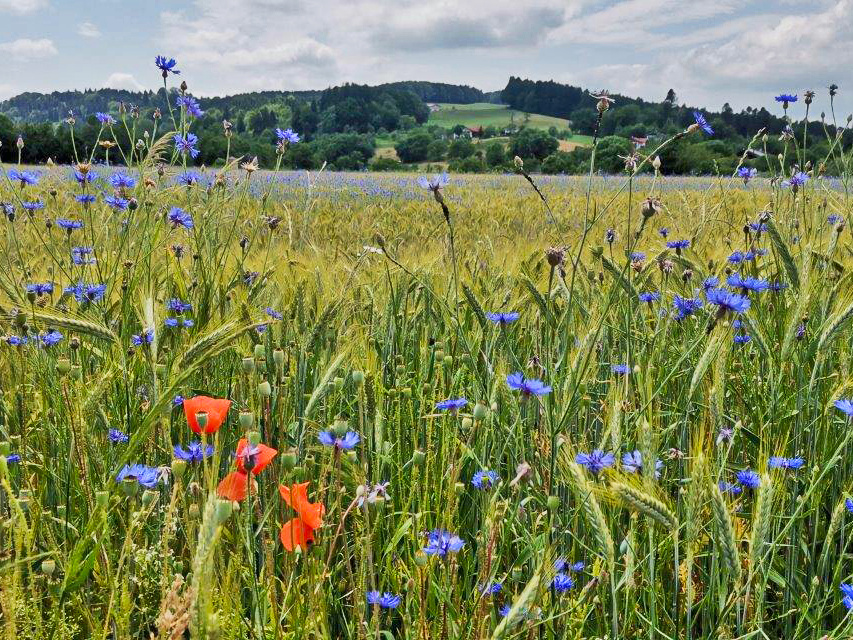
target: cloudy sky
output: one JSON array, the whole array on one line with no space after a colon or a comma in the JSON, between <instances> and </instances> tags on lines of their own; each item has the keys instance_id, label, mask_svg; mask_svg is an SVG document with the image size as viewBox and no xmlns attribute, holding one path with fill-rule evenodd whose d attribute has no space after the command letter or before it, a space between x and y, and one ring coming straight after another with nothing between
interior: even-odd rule
<instances>
[{"instance_id":1,"label":"cloudy sky","mask_svg":"<svg viewBox=\"0 0 853 640\"><path fill-rule=\"evenodd\" d=\"M832 81L841 86L837 104L845 116L853 107L853 0L337 0L88 0L83 3L64 0L0 0L0 99L22 92L108 87L156 89L162 81L152 61L157 53L175 57L192 92L198 95L220 95L260 89L317 89L347 81L373 84L392 80L417 79L470 84L486 90L502 89L510 75L558 81L658 100L673 86L682 102L718 110L726 100L736 108L763 105L778 111L771 97L780 92L818 91L817 110L827 108L826 88Z\"/></svg>"}]
</instances>

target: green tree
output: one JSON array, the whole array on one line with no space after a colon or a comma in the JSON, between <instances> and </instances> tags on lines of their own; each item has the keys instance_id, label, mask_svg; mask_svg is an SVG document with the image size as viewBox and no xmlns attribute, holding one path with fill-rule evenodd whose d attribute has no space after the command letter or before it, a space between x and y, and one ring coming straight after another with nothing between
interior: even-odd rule
<instances>
[{"instance_id":1,"label":"green tree","mask_svg":"<svg viewBox=\"0 0 853 640\"><path fill-rule=\"evenodd\" d=\"M535 158L542 160L554 152L559 148L559 143L556 138L541 130L526 128L511 138L510 148L513 155L525 158Z\"/></svg>"},{"instance_id":2,"label":"green tree","mask_svg":"<svg viewBox=\"0 0 853 640\"><path fill-rule=\"evenodd\" d=\"M421 162L427 160L429 146L433 139L430 134L422 130L418 130L408 135L396 143L395 149L400 160L405 163L410 163Z\"/></svg>"}]
</instances>

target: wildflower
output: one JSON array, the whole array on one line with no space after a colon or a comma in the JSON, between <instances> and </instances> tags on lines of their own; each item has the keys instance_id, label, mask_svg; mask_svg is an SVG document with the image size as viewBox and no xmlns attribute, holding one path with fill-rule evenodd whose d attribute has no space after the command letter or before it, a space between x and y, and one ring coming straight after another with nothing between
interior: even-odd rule
<instances>
[{"instance_id":1,"label":"wildflower","mask_svg":"<svg viewBox=\"0 0 853 640\"><path fill-rule=\"evenodd\" d=\"M173 445L173 452L176 458L191 463L200 462L214 454L214 445L204 445L200 442L191 442L185 448L179 445Z\"/></svg>"},{"instance_id":2,"label":"wildflower","mask_svg":"<svg viewBox=\"0 0 853 640\"><path fill-rule=\"evenodd\" d=\"M720 282L719 278L714 276L710 276L703 281L703 288L707 293L710 289L714 289L718 287Z\"/></svg>"},{"instance_id":3,"label":"wildflower","mask_svg":"<svg viewBox=\"0 0 853 640\"><path fill-rule=\"evenodd\" d=\"M387 489L390 483L386 482L384 483L378 483L374 485L360 485L360 494L357 501L357 505L361 508L365 503L370 504L374 504L380 500L384 500L388 496Z\"/></svg>"},{"instance_id":4,"label":"wildflower","mask_svg":"<svg viewBox=\"0 0 853 640\"><path fill-rule=\"evenodd\" d=\"M698 298L683 298L675 294L673 301L673 305L677 312L676 320L681 320L686 317L691 315L696 311L703 306L703 301Z\"/></svg>"},{"instance_id":5,"label":"wildflower","mask_svg":"<svg viewBox=\"0 0 853 640\"><path fill-rule=\"evenodd\" d=\"M172 228L176 229L179 225L187 229L192 229L194 225L192 216L179 207L173 206L167 215L168 222L172 224Z\"/></svg>"},{"instance_id":6,"label":"wildflower","mask_svg":"<svg viewBox=\"0 0 853 640\"><path fill-rule=\"evenodd\" d=\"M121 431L117 429L111 428L108 432L108 437L111 442L119 444L128 442L129 438L126 434Z\"/></svg>"},{"instance_id":7,"label":"wildflower","mask_svg":"<svg viewBox=\"0 0 853 640\"><path fill-rule=\"evenodd\" d=\"M295 144L299 142L300 138L299 134L295 132L290 128L283 130L277 127L275 131L277 139L280 143Z\"/></svg>"},{"instance_id":8,"label":"wildflower","mask_svg":"<svg viewBox=\"0 0 853 640\"><path fill-rule=\"evenodd\" d=\"M596 108L599 114L599 119L603 114L604 112L608 110L611 104L615 103L615 99L611 98L607 90L603 90L596 94L592 94L590 91L590 95L597 100Z\"/></svg>"},{"instance_id":9,"label":"wildflower","mask_svg":"<svg viewBox=\"0 0 853 640\"><path fill-rule=\"evenodd\" d=\"M318 435L318 439L322 445L333 447L339 450L352 450L360 441L360 435L352 431L347 431L343 437L336 437L332 431L321 431Z\"/></svg>"},{"instance_id":10,"label":"wildflower","mask_svg":"<svg viewBox=\"0 0 853 640\"><path fill-rule=\"evenodd\" d=\"M847 498L845 501L845 506L848 512L853 513L853 499Z\"/></svg>"},{"instance_id":11,"label":"wildflower","mask_svg":"<svg viewBox=\"0 0 853 640\"><path fill-rule=\"evenodd\" d=\"M749 299L745 297L723 289L716 288L707 291L706 296L709 303L717 305L719 309L719 313L731 312L739 314L747 311L750 307L751 303Z\"/></svg>"},{"instance_id":12,"label":"wildflower","mask_svg":"<svg viewBox=\"0 0 853 640\"><path fill-rule=\"evenodd\" d=\"M757 176L757 169L750 167L740 167L737 172L737 176L743 180L744 184L746 184L753 178Z\"/></svg>"},{"instance_id":13,"label":"wildflower","mask_svg":"<svg viewBox=\"0 0 853 640\"><path fill-rule=\"evenodd\" d=\"M567 560L563 557L559 557L554 563L554 569L559 572L566 570L570 572L579 572L583 570L586 564L582 561L576 562L568 566Z\"/></svg>"},{"instance_id":14,"label":"wildflower","mask_svg":"<svg viewBox=\"0 0 853 640\"><path fill-rule=\"evenodd\" d=\"M466 542L458 536L443 529L435 529L428 534L427 545L421 550L428 555L435 555L443 557L449 553L456 553L462 549Z\"/></svg>"},{"instance_id":15,"label":"wildflower","mask_svg":"<svg viewBox=\"0 0 853 640\"><path fill-rule=\"evenodd\" d=\"M841 221L841 216L837 214L830 214L827 218L827 222L832 225L834 225Z\"/></svg>"},{"instance_id":16,"label":"wildflower","mask_svg":"<svg viewBox=\"0 0 853 640\"><path fill-rule=\"evenodd\" d=\"M718 446L725 442L726 443L730 443L733 438L733 429L726 427L722 427L720 430L716 439L716 443Z\"/></svg>"},{"instance_id":17,"label":"wildflower","mask_svg":"<svg viewBox=\"0 0 853 640\"><path fill-rule=\"evenodd\" d=\"M39 338L43 347L47 348L55 345L59 343L63 338L63 334L56 330L51 330L44 333L40 334Z\"/></svg>"},{"instance_id":18,"label":"wildflower","mask_svg":"<svg viewBox=\"0 0 853 640\"><path fill-rule=\"evenodd\" d=\"M177 298L173 298L168 300L166 306L167 310L179 314L181 314L191 310L192 309L192 305Z\"/></svg>"},{"instance_id":19,"label":"wildflower","mask_svg":"<svg viewBox=\"0 0 853 640\"><path fill-rule=\"evenodd\" d=\"M635 451L623 454L622 459L622 469L629 473L633 473L642 472L643 467L642 454L639 450L635 450ZM656 460L655 467L655 477L660 479L661 470L663 466L663 462L660 460Z\"/></svg>"},{"instance_id":20,"label":"wildflower","mask_svg":"<svg viewBox=\"0 0 853 640\"><path fill-rule=\"evenodd\" d=\"M660 299L660 294L657 292L643 292L638 295L640 301L645 302L651 304L651 303Z\"/></svg>"},{"instance_id":21,"label":"wildflower","mask_svg":"<svg viewBox=\"0 0 853 640\"><path fill-rule=\"evenodd\" d=\"M593 474L597 474L606 468L611 467L614 463L614 455L611 453L606 453L602 450L596 449L589 453L577 453L575 460L576 463L585 467Z\"/></svg>"},{"instance_id":22,"label":"wildflower","mask_svg":"<svg viewBox=\"0 0 853 640\"><path fill-rule=\"evenodd\" d=\"M490 470L483 470L475 473L472 478L471 484L478 489L490 489L499 481L499 476L497 472Z\"/></svg>"},{"instance_id":23,"label":"wildflower","mask_svg":"<svg viewBox=\"0 0 853 640\"><path fill-rule=\"evenodd\" d=\"M760 476L752 470L747 469L737 472L736 477L739 484L750 489L757 489L760 485Z\"/></svg>"},{"instance_id":24,"label":"wildflower","mask_svg":"<svg viewBox=\"0 0 853 640\"><path fill-rule=\"evenodd\" d=\"M126 210L129 204L129 200L116 196L104 196L104 202L109 206L115 210L120 211Z\"/></svg>"},{"instance_id":25,"label":"wildflower","mask_svg":"<svg viewBox=\"0 0 853 640\"><path fill-rule=\"evenodd\" d=\"M632 262L642 262L646 260L646 254L642 252L633 252L629 255Z\"/></svg>"},{"instance_id":26,"label":"wildflower","mask_svg":"<svg viewBox=\"0 0 853 640\"><path fill-rule=\"evenodd\" d=\"M22 202L21 205L23 209L31 213L31 214L35 211L44 209L45 205L44 203L39 201L33 202Z\"/></svg>"},{"instance_id":27,"label":"wildflower","mask_svg":"<svg viewBox=\"0 0 853 640\"><path fill-rule=\"evenodd\" d=\"M106 113L100 112L96 112L95 116L102 126L110 126L116 124L116 120L110 115Z\"/></svg>"},{"instance_id":28,"label":"wildflower","mask_svg":"<svg viewBox=\"0 0 853 640\"><path fill-rule=\"evenodd\" d=\"M720 481L718 486L722 493L728 493L734 495L740 494L742 492L742 488L734 484L724 481Z\"/></svg>"},{"instance_id":29,"label":"wildflower","mask_svg":"<svg viewBox=\"0 0 853 640\"><path fill-rule=\"evenodd\" d=\"M705 132L709 136L714 134L714 130L709 124L703 114L695 110L693 113L695 124L696 129L700 129Z\"/></svg>"},{"instance_id":30,"label":"wildflower","mask_svg":"<svg viewBox=\"0 0 853 640\"><path fill-rule=\"evenodd\" d=\"M690 240L684 239L683 240L669 241L666 244L667 248L674 249L678 255L684 249L688 248L690 245Z\"/></svg>"},{"instance_id":31,"label":"wildflower","mask_svg":"<svg viewBox=\"0 0 853 640\"><path fill-rule=\"evenodd\" d=\"M658 231L659 235L661 235L661 237L665 239L667 238L669 233L669 229L666 227L660 227Z\"/></svg>"},{"instance_id":32,"label":"wildflower","mask_svg":"<svg viewBox=\"0 0 853 640\"><path fill-rule=\"evenodd\" d=\"M502 583L498 582L494 582L480 586L480 590L483 595L489 595L493 596L501 592L502 588Z\"/></svg>"},{"instance_id":33,"label":"wildflower","mask_svg":"<svg viewBox=\"0 0 853 640\"><path fill-rule=\"evenodd\" d=\"M231 400L200 395L192 398L184 399L182 403L188 424L192 431L199 434L203 431L207 434L215 433L223 425L231 405ZM204 414L206 419L205 427L199 425L198 414Z\"/></svg>"},{"instance_id":34,"label":"wildflower","mask_svg":"<svg viewBox=\"0 0 853 640\"><path fill-rule=\"evenodd\" d=\"M192 158L196 158L200 152L196 147L199 138L194 134L188 132L184 137L179 134L175 134L173 138L175 145L177 151L183 155L189 154Z\"/></svg>"},{"instance_id":35,"label":"wildflower","mask_svg":"<svg viewBox=\"0 0 853 640\"><path fill-rule=\"evenodd\" d=\"M176 395L173 399L173 403L176 407L177 406L183 405L184 401L184 397L180 395Z\"/></svg>"},{"instance_id":36,"label":"wildflower","mask_svg":"<svg viewBox=\"0 0 853 640\"><path fill-rule=\"evenodd\" d=\"M16 463L20 462L21 458L20 454L12 453L5 457L7 463Z\"/></svg>"},{"instance_id":37,"label":"wildflower","mask_svg":"<svg viewBox=\"0 0 853 640\"><path fill-rule=\"evenodd\" d=\"M508 375L506 379L507 384L510 388L521 392L526 397L533 395L541 396L550 393L552 388L546 385L541 381L537 379L525 379L524 375L520 372L516 372Z\"/></svg>"},{"instance_id":38,"label":"wildflower","mask_svg":"<svg viewBox=\"0 0 853 640\"><path fill-rule=\"evenodd\" d=\"M441 401L436 404L436 409L441 410L447 410L453 412L455 412L464 407L468 404L467 398L461 397L459 398L452 398Z\"/></svg>"},{"instance_id":39,"label":"wildflower","mask_svg":"<svg viewBox=\"0 0 853 640\"><path fill-rule=\"evenodd\" d=\"M768 228L765 223L758 222L754 222L749 224L750 230L757 233L763 233L767 232Z\"/></svg>"},{"instance_id":40,"label":"wildflower","mask_svg":"<svg viewBox=\"0 0 853 640\"><path fill-rule=\"evenodd\" d=\"M194 320L187 318L186 319L182 318L167 317L164 321L164 325L171 328L175 328L181 326L188 328L194 326Z\"/></svg>"},{"instance_id":41,"label":"wildflower","mask_svg":"<svg viewBox=\"0 0 853 640\"><path fill-rule=\"evenodd\" d=\"M759 293L768 289L769 285L767 281L751 277L743 278L738 274L737 273L730 275L727 279L727 283L730 287L741 290L744 294L748 292Z\"/></svg>"},{"instance_id":42,"label":"wildflower","mask_svg":"<svg viewBox=\"0 0 853 640\"><path fill-rule=\"evenodd\" d=\"M376 605L383 609L396 609L399 605L401 601L401 597L387 592L381 593L378 591L369 591L366 595L367 604Z\"/></svg>"},{"instance_id":43,"label":"wildflower","mask_svg":"<svg viewBox=\"0 0 853 640\"><path fill-rule=\"evenodd\" d=\"M558 573L553 577L552 586L557 593L562 593L572 589L575 585L575 581L568 574L562 573Z\"/></svg>"},{"instance_id":44,"label":"wildflower","mask_svg":"<svg viewBox=\"0 0 853 640\"><path fill-rule=\"evenodd\" d=\"M158 469L141 464L133 464L131 465L125 465L119 472L116 477L116 482L121 483L126 480L134 480L140 485L151 490L158 484L160 477L160 473Z\"/></svg>"},{"instance_id":45,"label":"wildflower","mask_svg":"<svg viewBox=\"0 0 853 640\"><path fill-rule=\"evenodd\" d=\"M201 176L197 172L191 171L187 171L179 174L175 177L175 183L185 186L192 186L196 184L201 180Z\"/></svg>"},{"instance_id":46,"label":"wildflower","mask_svg":"<svg viewBox=\"0 0 853 640\"><path fill-rule=\"evenodd\" d=\"M789 187L795 190L799 187L804 185L809 179L808 174L801 171L794 173L790 179L782 182L782 187L786 188Z\"/></svg>"},{"instance_id":47,"label":"wildflower","mask_svg":"<svg viewBox=\"0 0 853 640\"><path fill-rule=\"evenodd\" d=\"M435 193L449 184L449 175L444 171L443 173L434 175L431 179L424 176L419 177L417 181L422 188L427 189Z\"/></svg>"},{"instance_id":48,"label":"wildflower","mask_svg":"<svg viewBox=\"0 0 853 640\"><path fill-rule=\"evenodd\" d=\"M605 239L608 244L613 244L616 238L615 230L611 228L608 228L605 234Z\"/></svg>"},{"instance_id":49,"label":"wildflower","mask_svg":"<svg viewBox=\"0 0 853 640\"><path fill-rule=\"evenodd\" d=\"M92 204L97 201L97 196L93 194L80 194L75 196L75 200L79 203L84 205L88 205Z\"/></svg>"},{"instance_id":50,"label":"wildflower","mask_svg":"<svg viewBox=\"0 0 853 640\"><path fill-rule=\"evenodd\" d=\"M37 283L27 284L26 289L27 293L31 293L37 295L35 296L40 296L53 293L54 289L54 284L49 282L47 283Z\"/></svg>"},{"instance_id":51,"label":"wildflower","mask_svg":"<svg viewBox=\"0 0 853 640\"><path fill-rule=\"evenodd\" d=\"M162 71L162 75L165 80L170 72L171 73L176 75L181 74L179 70L175 69L176 63L175 59L166 57L161 55L155 56L155 65Z\"/></svg>"},{"instance_id":52,"label":"wildflower","mask_svg":"<svg viewBox=\"0 0 853 640\"><path fill-rule=\"evenodd\" d=\"M239 472L258 474L266 468L277 454L277 450L260 443L254 445L250 445L247 439L243 438L238 441L236 453L237 468Z\"/></svg>"},{"instance_id":53,"label":"wildflower","mask_svg":"<svg viewBox=\"0 0 853 640\"><path fill-rule=\"evenodd\" d=\"M133 345L138 347L147 344L153 343L155 336L154 330L149 328L144 331L140 334L135 334L131 336L131 341Z\"/></svg>"},{"instance_id":54,"label":"wildflower","mask_svg":"<svg viewBox=\"0 0 853 640\"><path fill-rule=\"evenodd\" d=\"M793 140L795 137L794 131L790 125L785 125L779 137L779 141L787 142Z\"/></svg>"},{"instance_id":55,"label":"wildflower","mask_svg":"<svg viewBox=\"0 0 853 640\"><path fill-rule=\"evenodd\" d=\"M495 324L503 326L516 321L521 315L517 312L486 312L485 317Z\"/></svg>"},{"instance_id":56,"label":"wildflower","mask_svg":"<svg viewBox=\"0 0 853 640\"><path fill-rule=\"evenodd\" d=\"M276 320L283 320L283 314L274 309L270 307L265 307L264 311L267 315Z\"/></svg>"},{"instance_id":57,"label":"wildflower","mask_svg":"<svg viewBox=\"0 0 853 640\"><path fill-rule=\"evenodd\" d=\"M289 487L282 485L278 486L280 494L286 503L297 512L297 516L284 524L280 531L280 539L285 548L289 551L293 551L298 545L303 551L307 550L307 544L314 540L314 531L320 528L325 510L323 503L311 503L307 497L307 487L309 482L299 484L294 484Z\"/></svg>"},{"instance_id":58,"label":"wildflower","mask_svg":"<svg viewBox=\"0 0 853 640\"><path fill-rule=\"evenodd\" d=\"M27 337L25 336L10 335L5 338L7 343L11 346L22 346L28 344L29 341Z\"/></svg>"},{"instance_id":59,"label":"wildflower","mask_svg":"<svg viewBox=\"0 0 853 640\"><path fill-rule=\"evenodd\" d=\"M840 589L843 595L842 598L842 604L849 610L853 609L853 585L846 583L840 583Z\"/></svg>"},{"instance_id":60,"label":"wildflower","mask_svg":"<svg viewBox=\"0 0 853 640\"><path fill-rule=\"evenodd\" d=\"M737 334L733 336L734 343L739 344L745 344L751 341L751 335L745 334Z\"/></svg>"},{"instance_id":61,"label":"wildflower","mask_svg":"<svg viewBox=\"0 0 853 640\"><path fill-rule=\"evenodd\" d=\"M94 182L98 179L98 174L95 172L87 169L85 172L78 169L74 169L73 174L74 179L81 185L90 184Z\"/></svg>"},{"instance_id":62,"label":"wildflower","mask_svg":"<svg viewBox=\"0 0 853 640\"><path fill-rule=\"evenodd\" d=\"M74 230L80 229L83 227L83 223L81 221L64 218L58 218L56 221L56 225L61 228L65 230L70 234Z\"/></svg>"},{"instance_id":63,"label":"wildflower","mask_svg":"<svg viewBox=\"0 0 853 640\"><path fill-rule=\"evenodd\" d=\"M618 375L626 375L630 374L631 370L630 366L627 364L615 364L610 367L612 372Z\"/></svg>"},{"instance_id":64,"label":"wildflower","mask_svg":"<svg viewBox=\"0 0 853 640\"><path fill-rule=\"evenodd\" d=\"M853 417L853 400L847 399L840 399L835 401L834 406L838 409L844 413L849 417Z\"/></svg>"},{"instance_id":65,"label":"wildflower","mask_svg":"<svg viewBox=\"0 0 853 640\"><path fill-rule=\"evenodd\" d=\"M185 109L188 115L194 118L200 118L204 115L204 111L202 111L198 102L190 96L182 95L176 96L176 106Z\"/></svg>"},{"instance_id":66,"label":"wildflower","mask_svg":"<svg viewBox=\"0 0 853 640\"><path fill-rule=\"evenodd\" d=\"M783 109L787 110L789 103L794 103L798 99L796 94L782 94L775 96L775 101L782 103Z\"/></svg>"},{"instance_id":67,"label":"wildflower","mask_svg":"<svg viewBox=\"0 0 853 640\"><path fill-rule=\"evenodd\" d=\"M98 301L104 297L106 290L106 284L87 284L81 281L75 285L66 287L63 292L67 294L72 294L79 303Z\"/></svg>"},{"instance_id":68,"label":"wildflower","mask_svg":"<svg viewBox=\"0 0 853 640\"><path fill-rule=\"evenodd\" d=\"M93 255L93 250L91 247L79 246L71 248L71 257L73 264L78 266L95 264L97 262Z\"/></svg>"},{"instance_id":69,"label":"wildflower","mask_svg":"<svg viewBox=\"0 0 853 640\"><path fill-rule=\"evenodd\" d=\"M727 261L733 264L739 264L743 262L745 257L744 253L738 250L732 253L727 259Z\"/></svg>"},{"instance_id":70,"label":"wildflower","mask_svg":"<svg viewBox=\"0 0 853 640\"><path fill-rule=\"evenodd\" d=\"M110 176L109 181L114 189L131 189L135 187L136 181L133 177L121 172L115 172Z\"/></svg>"},{"instance_id":71,"label":"wildflower","mask_svg":"<svg viewBox=\"0 0 853 640\"><path fill-rule=\"evenodd\" d=\"M777 456L769 457L768 464L768 469L786 469L796 470L800 469L805 463L804 459L800 457L790 458L781 457Z\"/></svg>"},{"instance_id":72,"label":"wildflower","mask_svg":"<svg viewBox=\"0 0 853 640\"><path fill-rule=\"evenodd\" d=\"M13 182L20 182L21 188L28 186L33 186L37 184L39 180L39 175L30 171L20 171L16 169L13 169L8 172L8 179Z\"/></svg>"}]
</instances>

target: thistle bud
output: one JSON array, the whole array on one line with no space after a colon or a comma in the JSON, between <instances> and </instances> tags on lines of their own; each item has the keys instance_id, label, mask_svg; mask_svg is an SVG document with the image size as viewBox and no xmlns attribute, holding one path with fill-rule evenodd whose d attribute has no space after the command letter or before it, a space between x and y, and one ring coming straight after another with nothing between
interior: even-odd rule
<instances>
[{"instance_id":1,"label":"thistle bud","mask_svg":"<svg viewBox=\"0 0 853 640\"><path fill-rule=\"evenodd\" d=\"M656 155L652 162L652 165L656 172L660 169L661 165L661 161L660 157Z\"/></svg>"}]
</instances>

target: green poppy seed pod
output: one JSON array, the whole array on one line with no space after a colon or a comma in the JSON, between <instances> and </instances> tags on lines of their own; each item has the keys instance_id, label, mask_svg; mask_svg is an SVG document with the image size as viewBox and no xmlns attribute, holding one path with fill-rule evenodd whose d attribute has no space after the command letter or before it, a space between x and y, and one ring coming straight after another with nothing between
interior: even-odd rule
<instances>
[{"instance_id":1,"label":"green poppy seed pod","mask_svg":"<svg viewBox=\"0 0 853 640\"><path fill-rule=\"evenodd\" d=\"M393 387L389 389L388 388L387 393L390 398L392 398L396 397L397 393L397 389Z\"/></svg>"},{"instance_id":2,"label":"green poppy seed pod","mask_svg":"<svg viewBox=\"0 0 853 640\"><path fill-rule=\"evenodd\" d=\"M419 450L414 450L412 457L412 462L414 466L422 466L425 460L425 453Z\"/></svg>"},{"instance_id":3,"label":"green poppy seed pod","mask_svg":"<svg viewBox=\"0 0 853 640\"><path fill-rule=\"evenodd\" d=\"M457 482L455 483L454 484L454 491L458 494L460 494L464 492L465 488L465 484L461 482Z\"/></svg>"},{"instance_id":4,"label":"green poppy seed pod","mask_svg":"<svg viewBox=\"0 0 853 640\"><path fill-rule=\"evenodd\" d=\"M50 559L44 559L41 564L41 572L48 576L52 576L56 569L56 564L54 560Z\"/></svg>"},{"instance_id":5,"label":"green poppy seed pod","mask_svg":"<svg viewBox=\"0 0 853 640\"><path fill-rule=\"evenodd\" d=\"M353 382L356 386L361 386L365 380L365 376L363 372L356 370L351 373L351 378Z\"/></svg>"},{"instance_id":6,"label":"green poppy seed pod","mask_svg":"<svg viewBox=\"0 0 853 640\"><path fill-rule=\"evenodd\" d=\"M157 499L159 495L158 491L149 490L145 490L142 495L141 501L143 506L151 506Z\"/></svg>"},{"instance_id":7,"label":"green poppy seed pod","mask_svg":"<svg viewBox=\"0 0 853 640\"><path fill-rule=\"evenodd\" d=\"M56 507L56 511L57 517L61 520L65 520L66 514L66 507L63 505L59 505Z\"/></svg>"},{"instance_id":8,"label":"green poppy seed pod","mask_svg":"<svg viewBox=\"0 0 853 640\"><path fill-rule=\"evenodd\" d=\"M195 414L196 421L200 429L200 430L204 431L207 425L208 421L208 413L204 411L200 411Z\"/></svg>"},{"instance_id":9,"label":"green poppy seed pod","mask_svg":"<svg viewBox=\"0 0 853 640\"><path fill-rule=\"evenodd\" d=\"M273 352L273 360L276 366L279 368L283 367L284 363L284 352L281 348L276 348Z\"/></svg>"},{"instance_id":10,"label":"green poppy seed pod","mask_svg":"<svg viewBox=\"0 0 853 640\"><path fill-rule=\"evenodd\" d=\"M33 291L28 291L27 294L27 298L30 303L34 303L36 299L36 293Z\"/></svg>"},{"instance_id":11,"label":"green poppy seed pod","mask_svg":"<svg viewBox=\"0 0 853 640\"><path fill-rule=\"evenodd\" d=\"M344 380L342 377L338 376L333 379L333 381L335 390L340 391L343 389L344 384Z\"/></svg>"},{"instance_id":12,"label":"green poppy seed pod","mask_svg":"<svg viewBox=\"0 0 853 640\"><path fill-rule=\"evenodd\" d=\"M0 442L0 455L4 458L10 454L11 450L11 446L8 441Z\"/></svg>"},{"instance_id":13,"label":"green poppy seed pod","mask_svg":"<svg viewBox=\"0 0 853 640\"><path fill-rule=\"evenodd\" d=\"M297 451L291 448L284 451L281 457L283 467L287 470L292 470L296 466L297 458Z\"/></svg>"},{"instance_id":14,"label":"green poppy seed pod","mask_svg":"<svg viewBox=\"0 0 853 640\"><path fill-rule=\"evenodd\" d=\"M418 550L415 554L415 564L419 567L425 567L427 564L429 559L426 553L422 550Z\"/></svg>"},{"instance_id":15,"label":"green poppy seed pod","mask_svg":"<svg viewBox=\"0 0 853 640\"><path fill-rule=\"evenodd\" d=\"M472 419L471 418L466 416L462 419L461 423L461 427L464 429L470 429L473 423Z\"/></svg>"},{"instance_id":16,"label":"green poppy seed pod","mask_svg":"<svg viewBox=\"0 0 853 640\"><path fill-rule=\"evenodd\" d=\"M199 508L197 504L194 503L190 505L188 510L188 514L190 518L195 519L199 517Z\"/></svg>"},{"instance_id":17,"label":"green poppy seed pod","mask_svg":"<svg viewBox=\"0 0 853 640\"><path fill-rule=\"evenodd\" d=\"M134 496L138 493L139 485L135 478L125 478L122 483L122 490L125 495L129 497Z\"/></svg>"},{"instance_id":18,"label":"green poppy seed pod","mask_svg":"<svg viewBox=\"0 0 853 640\"><path fill-rule=\"evenodd\" d=\"M247 439L249 446L253 447L257 447L260 443L261 436L258 431L249 431L247 434Z\"/></svg>"},{"instance_id":19,"label":"green poppy seed pod","mask_svg":"<svg viewBox=\"0 0 853 640\"><path fill-rule=\"evenodd\" d=\"M547 506L548 510L553 512L557 510L560 505L560 501L559 497L554 495L550 495L547 499Z\"/></svg>"},{"instance_id":20,"label":"green poppy seed pod","mask_svg":"<svg viewBox=\"0 0 853 640\"><path fill-rule=\"evenodd\" d=\"M66 358L58 358L56 364L56 370L59 374L64 376L70 372L71 365L70 361Z\"/></svg>"},{"instance_id":21,"label":"green poppy seed pod","mask_svg":"<svg viewBox=\"0 0 853 640\"><path fill-rule=\"evenodd\" d=\"M249 375L255 372L255 362L253 358L249 357L243 357L241 363L242 369L245 374Z\"/></svg>"},{"instance_id":22,"label":"green poppy seed pod","mask_svg":"<svg viewBox=\"0 0 853 640\"><path fill-rule=\"evenodd\" d=\"M185 474L187 467L187 461L179 459L174 459L171 464L171 470L172 474L176 479L180 480Z\"/></svg>"},{"instance_id":23,"label":"green poppy seed pod","mask_svg":"<svg viewBox=\"0 0 853 640\"><path fill-rule=\"evenodd\" d=\"M343 437L347 432L349 428L348 422L344 419L338 416L335 420L331 428L336 437Z\"/></svg>"},{"instance_id":24,"label":"green poppy seed pod","mask_svg":"<svg viewBox=\"0 0 853 640\"><path fill-rule=\"evenodd\" d=\"M265 345L261 344L256 344L254 347L254 358L258 360L266 360L266 349Z\"/></svg>"},{"instance_id":25,"label":"green poppy seed pod","mask_svg":"<svg viewBox=\"0 0 853 640\"><path fill-rule=\"evenodd\" d=\"M78 381L82 379L82 371L80 365L72 365L70 372L71 379Z\"/></svg>"},{"instance_id":26,"label":"green poppy seed pod","mask_svg":"<svg viewBox=\"0 0 853 640\"><path fill-rule=\"evenodd\" d=\"M157 377L161 379L165 378L167 372L167 368L165 364L156 364L155 370Z\"/></svg>"},{"instance_id":27,"label":"green poppy seed pod","mask_svg":"<svg viewBox=\"0 0 853 640\"><path fill-rule=\"evenodd\" d=\"M254 414L251 412L240 412L238 420L240 426L242 430L247 430L253 427L254 423Z\"/></svg>"},{"instance_id":28,"label":"green poppy seed pod","mask_svg":"<svg viewBox=\"0 0 853 640\"><path fill-rule=\"evenodd\" d=\"M404 387L404 388L400 390L404 398L410 399L412 396L412 391L410 387Z\"/></svg>"},{"instance_id":29,"label":"green poppy seed pod","mask_svg":"<svg viewBox=\"0 0 853 640\"><path fill-rule=\"evenodd\" d=\"M430 384L425 382L422 386L422 392L423 394L427 394L429 393L431 389L431 385Z\"/></svg>"},{"instance_id":30,"label":"green poppy seed pod","mask_svg":"<svg viewBox=\"0 0 853 640\"><path fill-rule=\"evenodd\" d=\"M215 508L215 519L217 524L221 524L229 518L232 512L232 502L225 500L217 500Z\"/></svg>"},{"instance_id":31,"label":"green poppy seed pod","mask_svg":"<svg viewBox=\"0 0 853 640\"><path fill-rule=\"evenodd\" d=\"M444 367L448 368L452 366L453 362L453 357L450 355L446 355L443 359L442 363Z\"/></svg>"},{"instance_id":32,"label":"green poppy seed pod","mask_svg":"<svg viewBox=\"0 0 853 640\"><path fill-rule=\"evenodd\" d=\"M633 373L635 374L639 374L641 370L640 366L639 365L635 365L633 368Z\"/></svg>"},{"instance_id":33,"label":"green poppy seed pod","mask_svg":"<svg viewBox=\"0 0 853 640\"><path fill-rule=\"evenodd\" d=\"M521 569L516 567L511 570L510 576L512 581L517 582L521 581L523 578L523 573Z\"/></svg>"},{"instance_id":34,"label":"green poppy seed pod","mask_svg":"<svg viewBox=\"0 0 853 640\"><path fill-rule=\"evenodd\" d=\"M478 420L482 420L486 418L488 410L486 406L478 402L475 406L473 410L473 415L474 419Z\"/></svg>"},{"instance_id":35,"label":"green poppy seed pod","mask_svg":"<svg viewBox=\"0 0 853 640\"><path fill-rule=\"evenodd\" d=\"M95 494L96 501L96 505L100 508L106 508L109 503L109 492L105 491L96 491Z\"/></svg>"},{"instance_id":36,"label":"green poppy seed pod","mask_svg":"<svg viewBox=\"0 0 853 640\"><path fill-rule=\"evenodd\" d=\"M395 368L396 373L399 377L405 373L406 369L405 365L401 364L397 364Z\"/></svg>"},{"instance_id":37,"label":"green poppy seed pod","mask_svg":"<svg viewBox=\"0 0 853 640\"><path fill-rule=\"evenodd\" d=\"M265 380L258 385L258 391L261 396L265 397L269 397L272 392L271 386L269 382Z\"/></svg>"}]
</instances>

